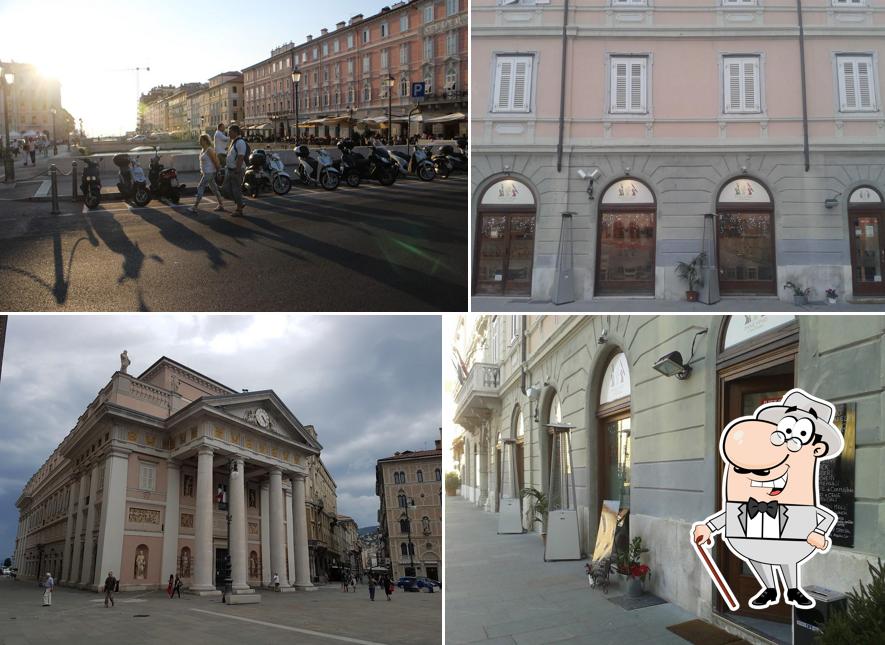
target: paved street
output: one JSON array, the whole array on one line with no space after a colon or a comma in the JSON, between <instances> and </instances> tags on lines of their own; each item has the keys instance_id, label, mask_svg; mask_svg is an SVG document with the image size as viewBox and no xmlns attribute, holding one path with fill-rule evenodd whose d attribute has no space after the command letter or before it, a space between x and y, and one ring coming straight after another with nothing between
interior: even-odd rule
<instances>
[{"instance_id":1,"label":"paved street","mask_svg":"<svg viewBox=\"0 0 885 645\"><path fill-rule=\"evenodd\" d=\"M564 643L623 644L627 643L686 644L684 640L666 630L666 626L693 619L689 614L669 603L627 611L606 599L622 593L617 587L610 588L608 596L589 588L583 561L544 563L541 537L537 534L497 535L497 515L483 512L459 497L446 497L446 643L520 644Z\"/></svg>"},{"instance_id":2,"label":"paved street","mask_svg":"<svg viewBox=\"0 0 885 645\"><path fill-rule=\"evenodd\" d=\"M465 310L467 302L467 183L464 174L428 183L406 179L386 189L375 182L328 191L295 185L287 196L264 195L248 202L244 218L213 213L214 201L205 199L197 216L186 211L194 197L185 198L177 208L155 201L144 208L133 208L122 202L106 202L93 212L69 201L61 203L62 215L49 216L49 204L0 200L0 310L17 311L369 311Z\"/></svg>"},{"instance_id":3,"label":"paved street","mask_svg":"<svg viewBox=\"0 0 885 645\"><path fill-rule=\"evenodd\" d=\"M41 589L34 583L0 578L0 641L5 645L43 645L53 643L96 645L137 645L163 643L247 643L251 645L276 645L283 643L330 645L343 642L360 644L441 643L441 594L394 592L392 601L387 602L382 592L370 603L365 585L358 585L356 593L343 594L335 584L311 593L276 594L262 590L262 604L229 606L215 599L187 595L171 600L162 592L135 592L118 594L116 608L104 609L103 595L60 588L54 591L52 607L41 607Z\"/></svg>"}]
</instances>

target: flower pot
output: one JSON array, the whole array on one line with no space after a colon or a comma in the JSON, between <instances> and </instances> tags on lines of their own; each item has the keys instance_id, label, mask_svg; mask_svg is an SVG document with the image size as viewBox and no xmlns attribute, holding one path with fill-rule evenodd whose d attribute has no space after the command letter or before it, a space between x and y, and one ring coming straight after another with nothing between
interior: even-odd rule
<instances>
[{"instance_id":1,"label":"flower pot","mask_svg":"<svg viewBox=\"0 0 885 645\"><path fill-rule=\"evenodd\" d=\"M699 292L695 291L686 291L686 300L690 302L697 302L699 297Z\"/></svg>"},{"instance_id":2,"label":"flower pot","mask_svg":"<svg viewBox=\"0 0 885 645\"><path fill-rule=\"evenodd\" d=\"M630 597L638 597L644 594L643 583L641 578L630 577L627 582L626 595Z\"/></svg>"},{"instance_id":3,"label":"flower pot","mask_svg":"<svg viewBox=\"0 0 885 645\"><path fill-rule=\"evenodd\" d=\"M793 299L794 305L799 306L804 306L808 304L807 295L795 295L794 293Z\"/></svg>"},{"instance_id":4,"label":"flower pot","mask_svg":"<svg viewBox=\"0 0 885 645\"><path fill-rule=\"evenodd\" d=\"M827 297L827 303L831 305L836 304L838 299L837 298L833 298Z\"/></svg>"}]
</instances>

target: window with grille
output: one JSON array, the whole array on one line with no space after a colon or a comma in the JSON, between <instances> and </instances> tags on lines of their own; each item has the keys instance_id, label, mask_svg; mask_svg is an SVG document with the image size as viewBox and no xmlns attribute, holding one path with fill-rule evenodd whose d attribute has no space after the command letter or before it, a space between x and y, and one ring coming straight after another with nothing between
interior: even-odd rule
<instances>
[{"instance_id":1,"label":"window with grille","mask_svg":"<svg viewBox=\"0 0 885 645\"><path fill-rule=\"evenodd\" d=\"M635 113L640 114L647 113L647 76L648 58L643 56L635 56L631 57L611 57L610 113Z\"/></svg>"},{"instance_id":2,"label":"window with grille","mask_svg":"<svg viewBox=\"0 0 885 645\"><path fill-rule=\"evenodd\" d=\"M874 112L878 110L873 56L869 55L853 55L851 56L837 56L837 61L840 107L840 112Z\"/></svg>"},{"instance_id":3,"label":"window with grille","mask_svg":"<svg viewBox=\"0 0 885 645\"><path fill-rule=\"evenodd\" d=\"M494 112L529 112L531 101L531 89L533 56L498 56L496 62L496 68L494 84Z\"/></svg>"},{"instance_id":4,"label":"window with grille","mask_svg":"<svg viewBox=\"0 0 885 645\"><path fill-rule=\"evenodd\" d=\"M147 491L156 491L156 465L154 464L141 463L139 470L139 489Z\"/></svg>"},{"instance_id":5,"label":"window with grille","mask_svg":"<svg viewBox=\"0 0 885 645\"><path fill-rule=\"evenodd\" d=\"M725 56L723 60L724 113L761 113L760 78L760 60L758 56L743 57Z\"/></svg>"}]
</instances>

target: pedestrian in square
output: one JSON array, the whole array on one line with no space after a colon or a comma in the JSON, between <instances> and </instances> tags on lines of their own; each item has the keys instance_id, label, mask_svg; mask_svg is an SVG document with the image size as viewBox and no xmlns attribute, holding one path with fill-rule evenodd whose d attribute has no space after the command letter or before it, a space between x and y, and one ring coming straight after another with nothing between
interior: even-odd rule
<instances>
[{"instance_id":1,"label":"pedestrian in square","mask_svg":"<svg viewBox=\"0 0 885 645\"><path fill-rule=\"evenodd\" d=\"M368 587L370 599L372 601L374 601L375 591L375 578L370 575L368 579Z\"/></svg>"},{"instance_id":2,"label":"pedestrian in square","mask_svg":"<svg viewBox=\"0 0 885 645\"><path fill-rule=\"evenodd\" d=\"M180 578L177 574L175 577L174 586L174 592L177 593L179 600L181 597L181 589L183 585Z\"/></svg>"},{"instance_id":3,"label":"pedestrian in square","mask_svg":"<svg viewBox=\"0 0 885 645\"><path fill-rule=\"evenodd\" d=\"M214 134L214 150L223 164L225 162L226 153L230 139L230 138L225 131L225 123L219 123L217 129Z\"/></svg>"},{"instance_id":4,"label":"pedestrian in square","mask_svg":"<svg viewBox=\"0 0 885 645\"><path fill-rule=\"evenodd\" d=\"M351 589L355 594L356 591L356 580L355 576L351 573L349 577L349 581Z\"/></svg>"},{"instance_id":5,"label":"pedestrian in square","mask_svg":"<svg viewBox=\"0 0 885 645\"><path fill-rule=\"evenodd\" d=\"M345 573L346 574L342 574L341 581L341 591L343 592L347 592L349 584L347 574Z\"/></svg>"},{"instance_id":6,"label":"pedestrian in square","mask_svg":"<svg viewBox=\"0 0 885 645\"><path fill-rule=\"evenodd\" d=\"M44 587L43 600L43 607L51 606L51 601L52 593L54 586L54 580L52 577L51 573L46 573L46 578L42 586Z\"/></svg>"},{"instance_id":7,"label":"pedestrian in square","mask_svg":"<svg viewBox=\"0 0 885 645\"><path fill-rule=\"evenodd\" d=\"M169 580L168 581L167 588L166 592L170 599L172 599L174 591L174 575L170 574Z\"/></svg>"},{"instance_id":8,"label":"pedestrian in square","mask_svg":"<svg viewBox=\"0 0 885 645\"><path fill-rule=\"evenodd\" d=\"M113 592L117 590L118 586L118 580L113 576L113 572L110 570L104 584L105 595L104 602L106 608L108 607L108 603L110 600L110 606L114 606Z\"/></svg>"},{"instance_id":9,"label":"pedestrian in square","mask_svg":"<svg viewBox=\"0 0 885 645\"><path fill-rule=\"evenodd\" d=\"M242 216L244 205L241 187L244 178L246 157L248 153L248 146L242 136L239 126L235 124L230 126L230 131L232 139L226 158L226 166L227 170L225 177L224 190L237 205L234 216Z\"/></svg>"},{"instance_id":10,"label":"pedestrian in square","mask_svg":"<svg viewBox=\"0 0 885 645\"><path fill-rule=\"evenodd\" d=\"M224 211L221 193L215 182L215 175L221 167L221 163L215 150L213 150L211 140L207 134L201 134L199 141L202 149L199 155L201 178L197 189L196 200L193 206L189 210L193 213L198 213L199 204L207 186L209 188L217 200L218 204L214 211Z\"/></svg>"},{"instance_id":11,"label":"pedestrian in square","mask_svg":"<svg viewBox=\"0 0 885 645\"><path fill-rule=\"evenodd\" d=\"M24 139L24 145L23 149L25 154L24 155L24 166L27 167L28 165L28 160L30 157L30 152L33 144L31 143L30 139Z\"/></svg>"},{"instance_id":12,"label":"pedestrian in square","mask_svg":"<svg viewBox=\"0 0 885 645\"><path fill-rule=\"evenodd\" d=\"M36 166L36 142L33 138L29 140L30 144L29 152L32 166Z\"/></svg>"},{"instance_id":13,"label":"pedestrian in square","mask_svg":"<svg viewBox=\"0 0 885 645\"><path fill-rule=\"evenodd\" d=\"M280 584L279 577L277 573L274 573L272 577L272 584L275 592L279 592L280 588Z\"/></svg>"},{"instance_id":14,"label":"pedestrian in square","mask_svg":"<svg viewBox=\"0 0 885 645\"><path fill-rule=\"evenodd\" d=\"M391 595L394 590L394 586L392 580L388 576L384 576L383 582L385 593L389 602L391 599Z\"/></svg>"}]
</instances>

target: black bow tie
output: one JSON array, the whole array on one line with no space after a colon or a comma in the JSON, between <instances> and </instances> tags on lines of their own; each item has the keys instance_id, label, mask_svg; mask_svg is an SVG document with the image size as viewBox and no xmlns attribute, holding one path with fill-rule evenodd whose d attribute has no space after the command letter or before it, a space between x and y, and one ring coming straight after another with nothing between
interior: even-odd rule
<instances>
[{"instance_id":1,"label":"black bow tie","mask_svg":"<svg viewBox=\"0 0 885 645\"><path fill-rule=\"evenodd\" d=\"M761 502L751 497L747 504L748 515L752 519L759 513L766 513L772 518L777 518L779 505L777 501Z\"/></svg>"}]
</instances>

